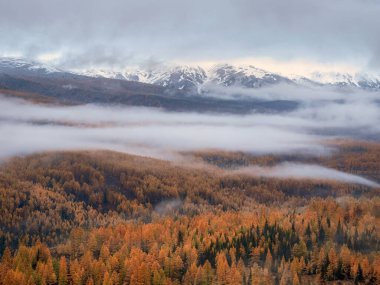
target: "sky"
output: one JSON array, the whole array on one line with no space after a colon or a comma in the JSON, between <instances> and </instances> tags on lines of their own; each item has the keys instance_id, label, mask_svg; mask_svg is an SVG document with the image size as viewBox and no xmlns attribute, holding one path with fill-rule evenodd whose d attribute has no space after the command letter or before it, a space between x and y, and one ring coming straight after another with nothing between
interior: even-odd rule
<instances>
[{"instance_id":1,"label":"sky","mask_svg":"<svg viewBox=\"0 0 380 285\"><path fill-rule=\"evenodd\" d=\"M55 63L62 67L71 68L103 67L116 68L133 65L152 66L168 62L205 65L221 62L256 64L263 68L270 66L279 70L291 69L298 73L306 69L324 69L336 71L368 71L380 74L380 39L378 35L380 24L380 0L265 0L194 0L190 1L176 0L110 0L106 1L94 0L0 0L0 55L32 58Z\"/></svg>"}]
</instances>

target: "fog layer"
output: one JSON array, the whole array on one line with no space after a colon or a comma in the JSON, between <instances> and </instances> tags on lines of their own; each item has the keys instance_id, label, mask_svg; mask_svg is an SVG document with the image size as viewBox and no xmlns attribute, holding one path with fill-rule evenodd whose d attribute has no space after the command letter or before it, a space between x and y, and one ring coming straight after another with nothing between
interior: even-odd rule
<instances>
[{"instance_id":1,"label":"fog layer","mask_svg":"<svg viewBox=\"0 0 380 285\"><path fill-rule=\"evenodd\" d=\"M248 174L249 175L263 177L291 178L300 179L327 180L331 180L343 182L360 184L371 187L380 187L379 184L370 180L359 176L346 173L332 169L316 165L308 164L294 163L290 163L286 162L288 163L283 163L274 167L260 167L256 166L243 168L236 171L238 173Z\"/></svg>"},{"instance_id":2,"label":"fog layer","mask_svg":"<svg viewBox=\"0 0 380 285\"><path fill-rule=\"evenodd\" d=\"M350 138L369 138L378 140L380 131L380 108L378 98L379 94L352 90L341 91L313 88L305 89L286 86L279 86L272 88L241 92L233 89L214 90L206 96L229 96L236 99L237 94L246 98L269 100L295 100L301 103L297 110L285 113L253 113L245 115L168 112L159 109L118 106L85 105L75 106L62 106L40 105L0 96L0 159L37 152L60 150L108 149L164 159L174 159L182 152L208 149L230 151L240 151L258 154L279 154L300 153L318 155L328 154L333 150L325 142L331 139ZM293 165L283 165L278 169L273 169L265 174L276 176L294 176L302 178L321 177L365 184L371 187L371 182L358 180L350 176L310 166L300 173L301 166Z\"/></svg>"}]
</instances>

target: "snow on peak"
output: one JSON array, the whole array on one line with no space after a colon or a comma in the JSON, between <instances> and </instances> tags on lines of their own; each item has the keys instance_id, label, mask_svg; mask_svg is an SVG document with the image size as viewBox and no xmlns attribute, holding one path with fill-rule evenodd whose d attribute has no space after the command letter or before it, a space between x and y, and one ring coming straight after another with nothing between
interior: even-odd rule
<instances>
[{"instance_id":1,"label":"snow on peak","mask_svg":"<svg viewBox=\"0 0 380 285\"><path fill-rule=\"evenodd\" d=\"M235 86L249 88L256 88L268 85L275 84L282 82L289 82L290 80L278 74L272 73L262 69L256 67L252 65L242 65L236 66L228 64L219 64L212 67L208 72L209 76L209 82L220 85L225 86Z\"/></svg>"},{"instance_id":2,"label":"snow on peak","mask_svg":"<svg viewBox=\"0 0 380 285\"><path fill-rule=\"evenodd\" d=\"M163 86L168 86L179 89L190 89L195 87L198 85L203 83L207 76L205 71L201 67L181 66L161 66L153 70L149 70L134 68L126 68L120 71L116 71L100 69L94 70L87 70L79 73L79 74L95 77L101 77L134 81L153 84L157 84Z\"/></svg>"},{"instance_id":3,"label":"snow on peak","mask_svg":"<svg viewBox=\"0 0 380 285\"><path fill-rule=\"evenodd\" d=\"M38 62L24 59L23 58L19 58L3 57L5 58L0 58L0 67L10 68L15 69L21 69L33 71L41 71L46 73L50 73L61 72L63 71L52 66Z\"/></svg>"},{"instance_id":4,"label":"snow on peak","mask_svg":"<svg viewBox=\"0 0 380 285\"><path fill-rule=\"evenodd\" d=\"M356 84L354 76L348 73L328 72L314 72L310 74L310 79L319 83L326 84L335 84L339 83L350 84Z\"/></svg>"},{"instance_id":5,"label":"snow on peak","mask_svg":"<svg viewBox=\"0 0 380 285\"><path fill-rule=\"evenodd\" d=\"M328 72L313 72L307 77L311 80L320 84L326 85L345 86L364 88L380 89L380 76L371 75L364 73L350 73Z\"/></svg>"},{"instance_id":6,"label":"snow on peak","mask_svg":"<svg viewBox=\"0 0 380 285\"><path fill-rule=\"evenodd\" d=\"M238 74L242 76L253 76L257 78L262 78L271 74L271 73L262 69L256 67L252 65L244 65L236 66L228 64L217 64L212 67L209 71L210 74L216 76L214 75L233 74Z\"/></svg>"}]
</instances>

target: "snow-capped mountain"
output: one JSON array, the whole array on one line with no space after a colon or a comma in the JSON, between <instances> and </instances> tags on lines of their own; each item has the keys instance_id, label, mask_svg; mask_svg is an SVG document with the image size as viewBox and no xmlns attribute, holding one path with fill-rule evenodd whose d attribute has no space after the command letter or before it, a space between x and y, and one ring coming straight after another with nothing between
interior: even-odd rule
<instances>
[{"instance_id":1,"label":"snow-capped mountain","mask_svg":"<svg viewBox=\"0 0 380 285\"><path fill-rule=\"evenodd\" d=\"M257 68L251 65L245 66L235 66L227 64L223 64L221 65L217 65L211 68L209 72L209 81L216 84L229 87L230 86L236 86L248 88L256 88L274 84L283 83L292 83L289 79L280 75L266 71L262 69Z\"/></svg>"},{"instance_id":2,"label":"snow-capped mountain","mask_svg":"<svg viewBox=\"0 0 380 285\"><path fill-rule=\"evenodd\" d=\"M47 75L64 72L63 70L56 68L52 66L35 61L31 61L23 59L17 58L10 58L6 57L4 58L0 58L0 72L26 73L30 74L35 73L33 74Z\"/></svg>"},{"instance_id":3,"label":"snow-capped mountain","mask_svg":"<svg viewBox=\"0 0 380 285\"><path fill-rule=\"evenodd\" d=\"M153 72L151 77L152 83L164 86L178 89L183 90L195 90L206 81L207 77L205 70L200 67L178 66L166 70L155 73Z\"/></svg>"},{"instance_id":4,"label":"snow-capped mountain","mask_svg":"<svg viewBox=\"0 0 380 285\"><path fill-rule=\"evenodd\" d=\"M180 66L165 68L161 67L155 70L146 71L139 69L129 69L117 72L104 70L91 70L80 73L88 76L130 80L159 85L176 89L201 92L201 90L205 90L209 84L227 87L258 88L282 83L306 86L320 86L349 87L360 88L370 90L380 90L380 76L376 76L365 74L357 74L326 72L314 72L310 74L301 76L297 75L287 76L257 68L251 65L241 66L236 66L228 64L219 64L207 69L199 67Z\"/></svg>"},{"instance_id":5,"label":"snow-capped mountain","mask_svg":"<svg viewBox=\"0 0 380 285\"><path fill-rule=\"evenodd\" d=\"M76 71L65 71L58 68L37 62L14 58L0 58L0 72L45 76L76 75L83 75L91 77L107 78L138 82L159 85L174 90L181 90L190 94L197 93L207 92L209 86L215 86L249 88L257 88L274 85L281 83L306 86L354 87L367 90L380 91L380 76L371 75L362 73L351 74L347 73L325 72L315 72L305 75L295 75L287 76L257 68L251 65L239 66L228 64L219 64L207 69L201 67L181 66L160 66L154 69L147 70L140 68L132 68L128 67L122 70L102 69L95 69Z\"/></svg>"},{"instance_id":6,"label":"snow-capped mountain","mask_svg":"<svg viewBox=\"0 0 380 285\"><path fill-rule=\"evenodd\" d=\"M159 85L176 89L191 91L200 91L205 84L214 84L228 87L235 86L249 88L257 88L274 84L283 83L291 83L291 80L283 76L260 69L253 66L240 66L236 67L228 64L216 65L207 70L200 67L180 66L165 68L161 67L155 70L147 71L139 69L127 69L124 71L110 71L101 69L99 70L85 70L79 74L95 77L100 77L130 80Z\"/></svg>"},{"instance_id":7,"label":"snow-capped mountain","mask_svg":"<svg viewBox=\"0 0 380 285\"><path fill-rule=\"evenodd\" d=\"M98 70L87 70L79 72L79 74L94 77L100 77L116 79L122 79L132 81L136 81L144 83L154 84L175 89L190 91L197 90L198 86L202 85L207 78L206 71L199 67L177 66L165 68L161 67L154 70L130 69L126 69L122 71L116 71L100 69Z\"/></svg>"},{"instance_id":8,"label":"snow-capped mountain","mask_svg":"<svg viewBox=\"0 0 380 285\"><path fill-rule=\"evenodd\" d=\"M343 86L347 86L356 87L367 89L380 89L380 78L376 78L375 76L371 76L367 74L362 74L358 73L352 74L347 73L327 72L323 73L319 72L315 72L310 75L310 79L316 82L327 85Z\"/></svg>"}]
</instances>

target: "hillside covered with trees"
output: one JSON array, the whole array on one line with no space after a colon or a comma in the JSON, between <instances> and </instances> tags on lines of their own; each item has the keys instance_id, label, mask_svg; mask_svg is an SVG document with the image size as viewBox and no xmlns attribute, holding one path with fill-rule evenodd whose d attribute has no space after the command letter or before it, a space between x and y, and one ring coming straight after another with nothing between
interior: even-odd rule
<instances>
[{"instance_id":1,"label":"hillside covered with trees","mask_svg":"<svg viewBox=\"0 0 380 285\"><path fill-rule=\"evenodd\" d=\"M68 152L45 153L10 159L0 167L0 284L315 284L341 281L349 284L378 284L380 279L380 246L379 242L380 210L379 188L328 180L285 179L254 176L228 171L239 166L260 165L268 166L286 160L317 163L339 170L361 175L377 181L380 176L380 148L377 144L339 142L337 146L339 150L329 156L309 157L254 156L249 154L211 152L191 153L193 165L182 166L176 163L106 151Z\"/></svg>"}]
</instances>

